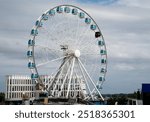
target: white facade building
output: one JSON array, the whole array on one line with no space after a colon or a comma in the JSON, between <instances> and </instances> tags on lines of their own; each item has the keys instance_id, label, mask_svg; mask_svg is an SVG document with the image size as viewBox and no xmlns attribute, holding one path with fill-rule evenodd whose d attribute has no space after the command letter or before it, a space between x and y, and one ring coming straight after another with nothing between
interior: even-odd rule
<instances>
[{"instance_id":1,"label":"white facade building","mask_svg":"<svg viewBox=\"0 0 150 122\"><path fill-rule=\"evenodd\" d=\"M35 96L35 82L34 84L29 76L15 75L7 75L6 78L6 89L5 100L8 101L15 101L22 100L23 94L27 95L30 99L31 98Z\"/></svg>"},{"instance_id":2,"label":"white facade building","mask_svg":"<svg viewBox=\"0 0 150 122\"><path fill-rule=\"evenodd\" d=\"M36 84L34 81L32 81L30 76L16 75L7 75L6 78L6 91L5 100L8 101L18 101L23 99L23 95L25 94L28 98L33 99L35 97L36 93L35 94L36 90L35 88ZM67 97L72 98L73 98L77 96L82 97L84 96L82 95L86 95L86 87L85 83L81 78L73 77L71 81L69 96ZM57 85L54 84L52 88L53 94L56 97L65 97L67 93L68 87L68 83L69 79L67 78L63 88L61 94L58 95L59 92L61 88L63 82L63 78L59 78L59 80L57 80ZM49 87L47 86L52 83L50 82L53 80L53 76L43 75L41 76L40 76L42 81L45 85L45 87Z\"/></svg>"},{"instance_id":3,"label":"white facade building","mask_svg":"<svg viewBox=\"0 0 150 122\"><path fill-rule=\"evenodd\" d=\"M128 105L143 105L143 101L141 100L130 98L128 98L127 106Z\"/></svg>"}]
</instances>

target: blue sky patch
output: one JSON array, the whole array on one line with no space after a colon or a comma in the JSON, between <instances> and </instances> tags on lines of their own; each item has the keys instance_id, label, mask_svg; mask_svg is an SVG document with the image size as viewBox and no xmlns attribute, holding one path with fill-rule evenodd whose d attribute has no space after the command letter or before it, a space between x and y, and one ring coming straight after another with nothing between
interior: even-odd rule
<instances>
[{"instance_id":1,"label":"blue sky patch","mask_svg":"<svg viewBox=\"0 0 150 122\"><path fill-rule=\"evenodd\" d=\"M118 0L78 0L79 2L88 3L98 3L104 5L108 5L116 3Z\"/></svg>"}]
</instances>

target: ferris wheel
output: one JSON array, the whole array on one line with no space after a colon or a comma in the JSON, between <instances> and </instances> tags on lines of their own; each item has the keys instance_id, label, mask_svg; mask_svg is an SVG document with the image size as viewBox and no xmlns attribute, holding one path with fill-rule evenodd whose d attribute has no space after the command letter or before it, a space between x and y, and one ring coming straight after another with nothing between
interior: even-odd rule
<instances>
[{"instance_id":1,"label":"ferris wheel","mask_svg":"<svg viewBox=\"0 0 150 122\"><path fill-rule=\"evenodd\" d=\"M60 5L48 10L37 19L34 26L31 31L30 38L28 41L28 49L27 54L29 61L28 66L31 71L31 75L32 81L36 81L36 88L44 92L47 92L49 96L57 98L70 98L80 97L84 99L94 99L94 95L99 95L103 101L103 98L101 92L102 85L105 80L105 76L107 71L107 55L105 42L102 34L98 26L92 17L85 11L78 7L71 5Z\"/></svg>"}]
</instances>

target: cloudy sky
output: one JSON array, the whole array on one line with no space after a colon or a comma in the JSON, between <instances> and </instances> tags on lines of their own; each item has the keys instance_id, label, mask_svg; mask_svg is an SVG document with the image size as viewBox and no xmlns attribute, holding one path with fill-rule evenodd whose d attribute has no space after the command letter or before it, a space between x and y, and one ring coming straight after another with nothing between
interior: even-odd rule
<instances>
[{"instance_id":1,"label":"cloudy sky","mask_svg":"<svg viewBox=\"0 0 150 122\"><path fill-rule=\"evenodd\" d=\"M127 93L136 91L137 89L141 89L141 83L150 83L150 32L150 1L148 0L0 0L0 14L1 18L0 23L0 91L5 91L5 75L17 74L24 75L28 75L31 73L27 67L27 59L26 55L27 47L27 43L31 29L34 24L36 19L45 11L57 5L64 4L72 4L78 6L83 9L87 11L95 20L99 26L104 36L106 42L108 53L108 71L107 75L106 80L103 87L103 93Z\"/></svg>"}]
</instances>

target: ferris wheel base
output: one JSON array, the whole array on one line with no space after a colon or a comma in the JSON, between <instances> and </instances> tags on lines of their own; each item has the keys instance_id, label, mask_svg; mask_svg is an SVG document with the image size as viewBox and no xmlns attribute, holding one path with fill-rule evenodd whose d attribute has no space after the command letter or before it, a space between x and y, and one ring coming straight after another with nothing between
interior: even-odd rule
<instances>
[{"instance_id":1,"label":"ferris wheel base","mask_svg":"<svg viewBox=\"0 0 150 122\"><path fill-rule=\"evenodd\" d=\"M104 101L98 100L95 101L85 100L81 98L56 98L48 96L49 97L42 97L38 96L40 97L36 97L34 101L33 105L102 105L100 104Z\"/></svg>"}]
</instances>

